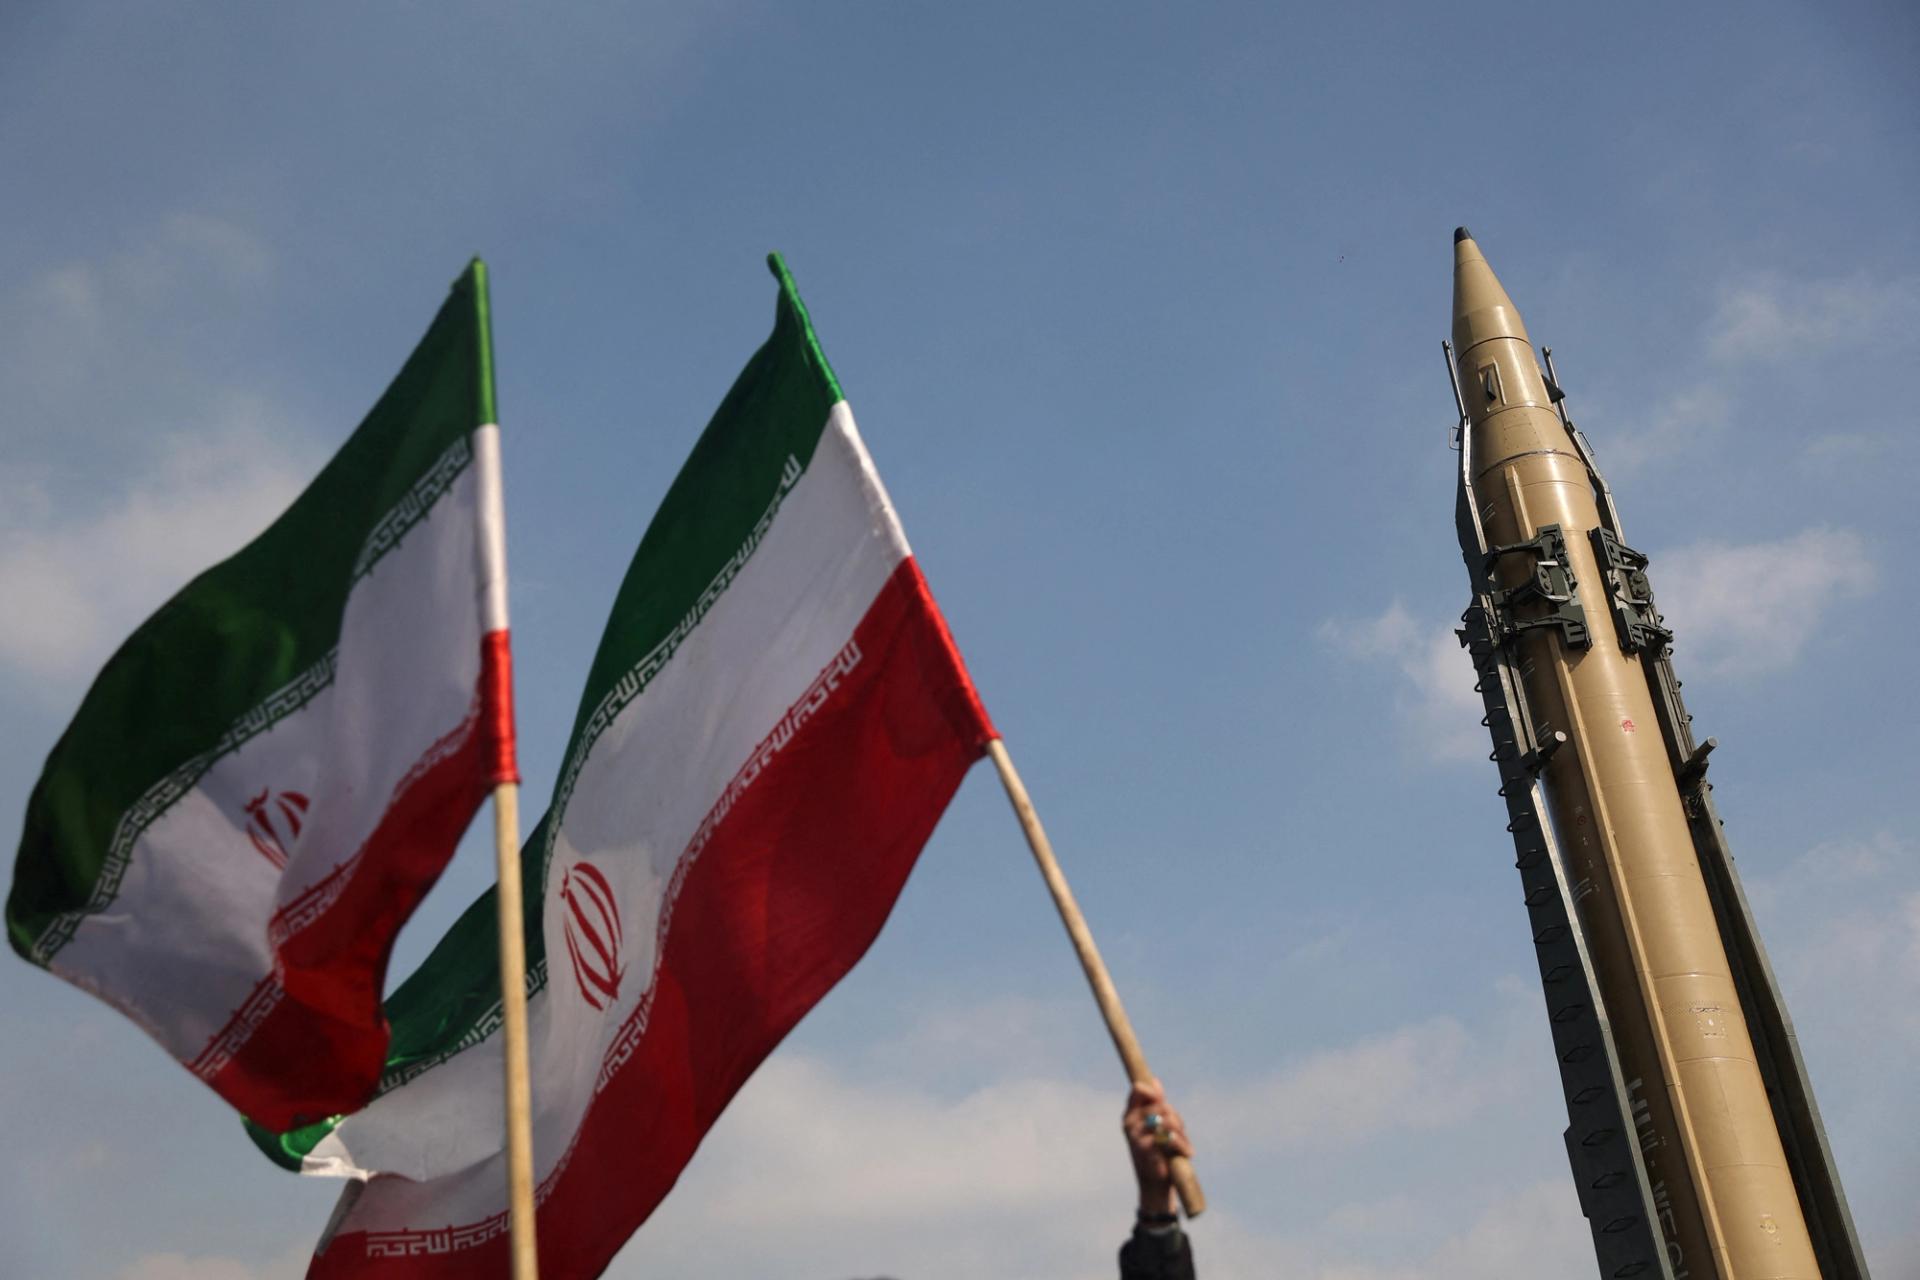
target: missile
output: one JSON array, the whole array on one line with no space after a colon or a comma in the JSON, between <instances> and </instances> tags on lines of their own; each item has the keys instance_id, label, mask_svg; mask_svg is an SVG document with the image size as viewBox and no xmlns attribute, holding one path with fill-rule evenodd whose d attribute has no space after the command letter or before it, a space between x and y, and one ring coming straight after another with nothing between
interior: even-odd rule
<instances>
[{"instance_id":1,"label":"missile","mask_svg":"<svg viewBox=\"0 0 1920 1280\"><path fill-rule=\"evenodd\" d=\"M1469 232L1455 231L1452 343L1443 343L1459 417L1456 526L1473 593L1458 635L1473 659L1510 821L1568 1112L1567 1151L1602 1276L1700 1280L1851 1280L1868 1275L1794 1034L1735 872L1705 774L1713 738L1696 744L1671 663L1671 636L1655 606L1646 556L1626 545L1611 491L1567 410L1549 348L1539 363L1519 313Z\"/></svg>"}]
</instances>

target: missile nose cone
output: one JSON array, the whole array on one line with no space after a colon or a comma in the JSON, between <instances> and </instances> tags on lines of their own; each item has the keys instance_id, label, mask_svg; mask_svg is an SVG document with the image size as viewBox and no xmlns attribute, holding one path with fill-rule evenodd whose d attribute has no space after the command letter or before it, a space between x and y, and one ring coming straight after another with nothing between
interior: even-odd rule
<instances>
[{"instance_id":1,"label":"missile nose cone","mask_svg":"<svg viewBox=\"0 0 1920 1280\"><path fill-rule=\"evenodd\" d=\"M1454 345L1463 356L1476 344L1494 338L1515 338L1531 344L1517 310L1478 246L1464 227L1456 228L1454 248L1455 263L1453 313Z\"/></svg>"}]
</instances>

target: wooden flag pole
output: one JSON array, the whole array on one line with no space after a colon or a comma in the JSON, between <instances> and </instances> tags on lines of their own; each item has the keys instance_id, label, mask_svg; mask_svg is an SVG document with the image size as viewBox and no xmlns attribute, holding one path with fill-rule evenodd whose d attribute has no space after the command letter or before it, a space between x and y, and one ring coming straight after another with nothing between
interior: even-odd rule
<instances>
[{"instance_id":1,"label":"wooden flag pole","mask_svg":"<svg viewBox=\"0 0 1920 1280\"><path fill-rule=\"evenodd\" d=\"M505 1059L505 1117L507 1137L512 1260L512 1280L537 1280L537 1265L525 976L525 957L518 808L518 783L501 783L493 793L498 874L497 903Z\"/></svg>"},{"instance_id":2,"label":"wooden flag pole","mask_svg":"<svg viewBox=\"0 0 1920 1280\"><path fill-rule=\"evenodd\" d=\"M1152 1078L1143 1053L1089 929L1054 854L1030 798L1000 738L989 740L988 750L1088 980L1107 1027L1131 1081L1138 1084ZM1189 1159L1175 1154L1169 1161L1173 1183L1188 1217L1198 1217L1206 1207L1205 1196Z\"/></svg>"}]
</instances>

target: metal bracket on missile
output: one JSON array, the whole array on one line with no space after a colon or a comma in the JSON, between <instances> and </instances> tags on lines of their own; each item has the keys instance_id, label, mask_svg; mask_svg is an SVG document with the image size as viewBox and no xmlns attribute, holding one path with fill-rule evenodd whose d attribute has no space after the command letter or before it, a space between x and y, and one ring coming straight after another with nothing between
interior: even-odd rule
<instances>
[{"instance_id":1,"label":"metal bracket on missile","mask_svg":"<svg viewBox=\"0 0 1920 1280\"><path fill-rule=\"evenodd\" d=\"M1541 526L1535 538L1525 542L1491 547L1483 556L1482 575L1491 583L1494 568L1501 556L1524 555L1533 557L1532 574L1514 587L1491 589L1490 594L1498 612L1501 636L1505 638L1534 627L1558 627L1568 648L1585 649L1592 645L1585 613L1577 598L1578 583L1569 566L1564 532L1557 523ZM1533 602L1545 603L1548 611L1539 617L1519 618L1512 613L1513 607Z\"/></svg>"},{"instance_id":2,"label":"metal bracket on missile","mask_svg":"<svg viewBox=\"0 0 1920 1280\"><path fill-rule=\"evenodd\" d=\"M1623 652L1660 654L1672 642L1672 632L1663 626L1654 605L1652 587L1645 571L1649 563L1648 556L1625 545L1612 531L1596 526L1589 533L1606 588Z\"/></svg>"},{"instance_id":3,"label":"metal bracket on missile","mask_svg":"<svg viewBox=\"0 0 1920 1280\"><path fill-rule=\"evenodd\" d=\"M1709 737L1697 746L1687 757L1677 772L1678 785L1683 798L1689 796L1703 783L1708 765L1708 757L1717 746L1717 739Z\"/></svg>"},{"instance_id":4,"label":"metal bracket on missile","mask_svg":"<svg viewBox=\"0 0 1920 1280\"><path fill-rule=\"evenodd\" d=\"M1629 1112L1629 1094L1574 904L1573 891L1547 814L1542 769L1568 739L1563 731L1542 735L1536 730L1497 606L1489 594L1479 591L1463 615L1458 637L1472 658L1501 781L1500 793L1506 804L1569 1120L1565 1145L1582 1212L1588 1218L1601 1278L1675 1279L1657 1224L1658 1213Z\"/></svg>"},{"instance_id":5,"label":"metal bracket on missile","mask_svg":"<svg viewBox=\"0 0 1920 1280\"><path fill-rule=\"evenodd\" d=\"M1538 745L1522 757L1522 765L1530 775L1537 776L1546 766L1551 757L1570 740L1565 732L1556 730L1544 739L1538 739Z\"/></svg>"}]
</instances>

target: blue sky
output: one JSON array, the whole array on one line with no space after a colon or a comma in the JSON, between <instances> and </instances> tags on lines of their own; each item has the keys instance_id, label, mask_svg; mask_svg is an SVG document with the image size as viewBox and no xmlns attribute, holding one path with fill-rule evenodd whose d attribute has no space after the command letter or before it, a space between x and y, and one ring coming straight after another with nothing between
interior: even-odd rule
<instances>
[{"instance_id":1,"label":"blue sky","mask_svg":"<svg viewBox=\"0 0 1920 1280\"><path fill-rule=\"evenodd\" d=\"M1895 2L1844 5L1542 6L620 6L9 6L0 17L0 599L0 813L20 814L42 759L116 639L196 571L258 531L372 404L472 252L493 267L523 743L529 796L545 796L607 604L660 492L772 316L765 250L786 253L935 590L1046 820L1155 1065L1188 1113L1213 1208L1192 1230L1209 1277L1576 1276L1592 1266L1559 1138L1564 1121L1501 809L1452 623L1466 592L1452 530L1451 400L1442 374L1453 226L1468 223L1566 381L1679 639L1676 659L1699 730L1719 738L1715 792L1798 1026L1865 1245L1879 1275L1920 1273L1911 1063L1920 1052L1920 823L1911 740L1920 684L1909 677L1920 351L1920 18ZM879 944L743 1093L664 1208L614 1265L613 1276L1105 1276L1131 1210L1116 1122L1123 1078L995 782L982 767L947 814ZM336 1189L265 1167L216 1100L106 1007L17 962L0 985L0 1233L21 1276L249 1280L298 1275ZM403 972L491 876L472 841L400 944Z\"/></svg>"}]
</instances>

